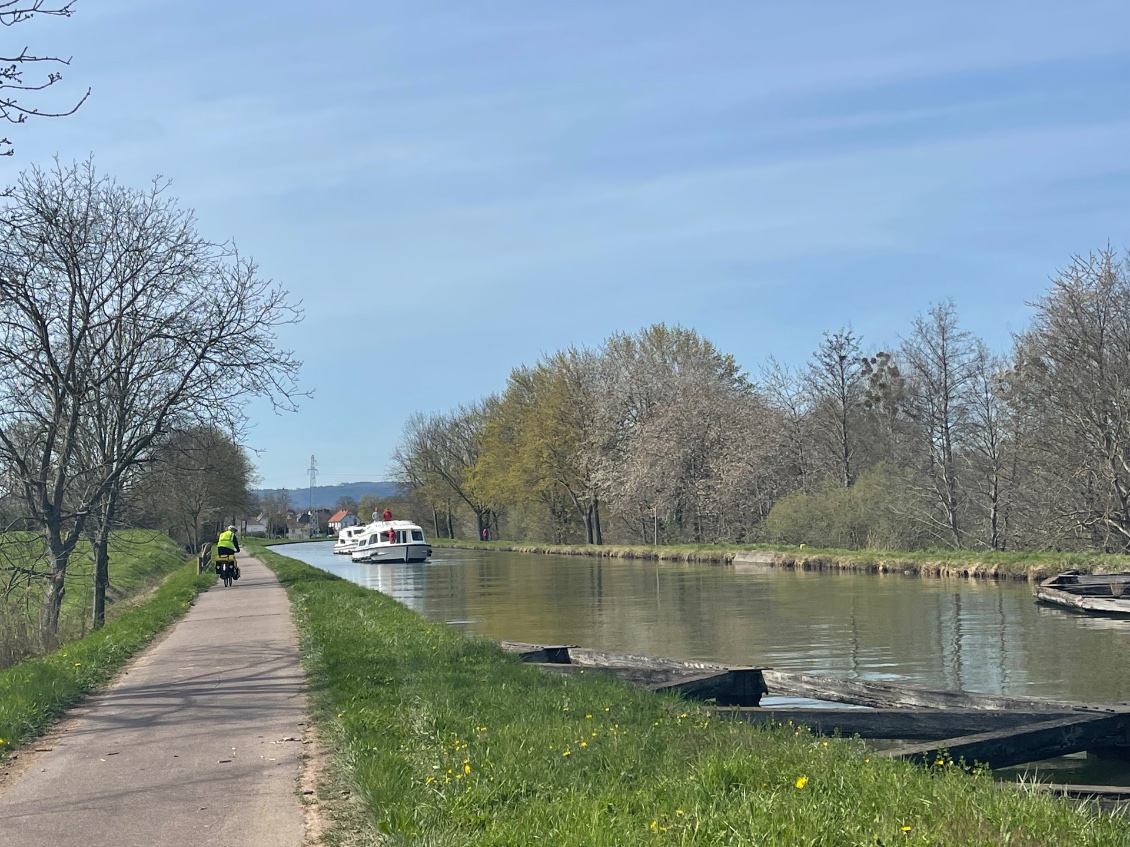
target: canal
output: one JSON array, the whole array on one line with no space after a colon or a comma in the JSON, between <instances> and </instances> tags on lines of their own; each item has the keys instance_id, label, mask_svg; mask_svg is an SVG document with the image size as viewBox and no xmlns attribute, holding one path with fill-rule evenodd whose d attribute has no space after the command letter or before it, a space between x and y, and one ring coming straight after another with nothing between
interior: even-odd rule
<instances>
[{"instance_id":1,"label":"canal","mask_svg":"<svg viewBox=\"0 0 1130 847\"><path fill-rule=\"evenodd\" d=\"M389 595L428 618L492 639L551 644L575 644L598 649L780 668L861 679L903 681L912 685L1104 703L1130 701L1130 662L1123 660L1130 642L1130 621L1092 618L1036 604L1027 583L960 579L927 579L915 576L803 572L753 566L726 566L437 548L428 564L359 565L333 553L331 543L315 542L275 550ZM1130 785L1127 765L1068 757L1040 765L1058 780Z\"/></svg>"}]
</instances>

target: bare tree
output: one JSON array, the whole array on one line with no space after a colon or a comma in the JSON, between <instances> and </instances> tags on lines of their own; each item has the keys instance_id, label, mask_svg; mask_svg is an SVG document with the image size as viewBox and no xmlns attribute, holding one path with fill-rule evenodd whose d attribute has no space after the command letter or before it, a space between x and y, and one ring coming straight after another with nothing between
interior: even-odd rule
<instances>
[{"instance_id":1,"label":"bare tree","mask_svg":"<svg viewBox=\"0 0 1130 847\"><path fill-rule=\"evenodd\" d=\"M811 396L805 389L803 378L793 369L771 357L761 371L760 386L770 407L780 416L783 434L788 446L788 454L791 458L792 474L796 487L803 491L810 491L812 487L813 467L812 421Z\"/></svg>"},{"instance_id":2,"label":"bare tree","mask_svg":"<svg viewBox=\"0 0 1130 847\"><path fill-rule=\"evenodd\" d=\"M394 454L398 478L408 483L419 483L444 489L468 506L475 516L477 537L481 535L485 516L492 505L480 497L473 484L471 473L479 458L484 427L492 409L497 405L497 398L489 397L479 402L461 407L449 414L426 415L418 413L411 416L405 423L401 441Z\"/></svg>"},{"instance_id":3,"label":"bare tree","mask_svg":"<svg viewBox=\"0 0 1130 847\"><path fill-rule=\"evenodd\" d=\"M920 469L927 479L931 506L925 514L932 523L937 537L959 548L964 543L960 516L964 494L958 466L965 440L969 435L977 346L971 335L960 328L954 304L947 301L930 308L926 314L915 318L913 332L902 343L901 358L904 363L906 413L915 426L919 448Z\"/></svg>"},{"instance_id":4,"label":"bare tree","mask_svg":"<svg viewBox=\"0 0 1130 847\"><path fill-rule=\"evenodd\" d=\"M604 375L599 405L605 412L605 467L602 485L615 499L617 509L624 518L639 525L642 517L664 515L672 536L699 540L712 533L721 516L718 495L719 466L725 441L722 422L734 418L727 406L752 394L752 386L731 355L723 353L691 329L656 324L634 335L615 335L606 342L602 352Z\"/></svg>"},{"instance_id":5,"label":"bare tree","mask_svg":"<svg viewBox=\"0 0 1130 847\"><path fill-rule=\"evenodd\" d=\"M252 472L251 464L244 450L221 431L209 426L193 426L188 429L163 435L151 461L135 479L128 479L123 488L123 496L127 498L120 516L126 525L147 525L162 529L194 552L234 515L258 514L249 489Z\"/></svg>"},{"instance_id":6,"label":"bare tree","mask_svg":"<svg viewBox=\"0 0 1130 847\"><path fill-rule=\"evenodd\" d=\"M70 64L70 59L34 54L25 46L17 55L0 56L0 118L12 124L22 124L30 117L61 117L74 114L90 96L89 89L72 105L58 109L29 105L22 98L29 94L36 95L56 85L62 78L62 73L56 68ZM71 17L76 0L60 4L39 0L0 0L0 24L8 28L26 22L38 16ZM0 137L0 155L10 156L14 153L11 140ZM50 68L44 74L33 79L25 78L25 72L34 67Z\"/></svg>"},{"instance_id":7,"label":"bare tree","mask_svg":"<svg viewBox=\"0 0 1130 847\"><path fill-rule=\"evenodd\" d=\"M51 562L40 626L47 640L56 633L70 554L95 509L117 495L130 470L151 460L162 433L202 419L234 435L243 431L242 398L263 395L282 408L293 408L299 362L277 344L277 329L301 318L285 291L258 276L255 266L231 246L207 241L196 233L194 217L165 196L166 186L158 180L145 192L122 188L87 162L43 171L34 167L20 176L0 217L0 460L18 482L25 509L41 529Z\"/></svg>"},{"instance_id":8,"label":"bare tree","mask_svg":"<svg viewBox=\"0 0 1130 847\"><path fill-rule=\"evenodd\" d=\"M825 333L822 343L813 355L806 374L805 381L812 398L812 417L816 430L821 433L835 468L835 478L842 487L847 488L854 483L858 470L855 464L858 436L856 427L866 386L858 338L849 327L833 333Z\"/></svg>"},{"instance_id":9,"label":"bare tree","mask_svg":"<svg viewBox=\"0 0 1130 847\"><path fill-rule=\"evenodd\" d=\"M267 537L276 537L287 532L289 526L290 494L287 489L281 489L265 494L261 497L261 507L267 520Z\"/></svg>"},{"instance_id":10,"label":"bare tree","mask_svg":"<svg viewBox=\"0 0 1130 847\"><path fill-rule=\"evenodd\" d=\"M969 408L970 434L968 446L974 473L974 482L983 510L986 529L983 542L990 550L1004 549L1006 541L1007 505L1011 492L1008 473L1009 445L1008 409L1005 400L1006 383L1004 363L990 354L984 344L977 342L973 353Z\"/></svg>"},{"instance_id":11,"label":"bare tree","mask_svg":"<svg viewBox=\"0 0 1130 847\"><path fill-rule=\"evenodd\" d=\"M1019 338L1019 377L1028 409L1043 423L1036 446L1043 464L1055 468L1062 487L1058 509L1068 529L1095 547L1130 548L1130 355L1130 263L1108 247L1085 257L1077 256L1056 276L1048 293L1034 304L1036 311L1031 328Z\"/></svg>"}]
</instances>

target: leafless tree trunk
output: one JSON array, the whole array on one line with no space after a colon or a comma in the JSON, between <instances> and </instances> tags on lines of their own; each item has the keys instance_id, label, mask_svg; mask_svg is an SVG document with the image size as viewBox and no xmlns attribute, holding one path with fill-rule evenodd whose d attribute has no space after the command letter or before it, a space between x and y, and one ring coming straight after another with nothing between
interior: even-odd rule
<instances>
[{"instance_id":1,"label":"leafless tree trunk","mask_svg":"<svg viewBox=\"0 0 1130 847\"><path fill-rule=\"evenodd\" d=\"M277 329L300 319L285 292L258 277L255 266L231 247L199 238L191 213L179 209L158 181L146 192L127 189L100 175L89 162L42 171L34 168L20 176L0 217L0 461L20 486L24 509L42 529L51 564L40 623L46 638L56 633L70 554L97 504L114 499L128 473L151 459L163 433L204 416L233 434L243 430L242 396L265 396L281 408L292 408L299 362L276 344Z\"/></svg>"},{"instance_id":2,"label":"leafless tree trunk","mask_svg":"<svg viewBox=\"0 0 1130 847\"><path fill-rule=\"evenodd\" d=\"M962 547L961 508L964 494L958 471L959 447L969 437L970 395L973 382L976 345L968 333L960 329L953 303L948 301L931 308L926 315L915 318L913 333L902 344L901 357L905 365L907 396L907 413L916 426L924 472L929 480L934 504L939 511L940 536L956 547Z\"/></svg>"},{"instance_id":3,"label":"leafless tree trunk","mask_svg":"<svg viewBox=\"0 0 1130 847\"><path fill-rule=\"evenodd\" d=\"M972 363L969 410L970 418L970 449L974 463L977 487L982 500L987 530L984 542L989 549L1000 550L1005 548L1004 503L1008 495L1006 475L1007 450L1006 409L1001 395L1003 388L1002 379L1003 363L991 356L983 344L977 343Z\"/></svg>"},{"instance_id":4,"label":"leafless tree trunk","mask_svg":"<svg viewBox=\"0 0 1130 847\"><path fill-rule=\"evenodd\" d=\"M805 378L812 400L812 415L817 429L824 434L835 463L837 481L844 488L848 488L854 483L857 470L854 463L858 438L855 428L864 395L864 377L862 369L859 339L849 327L834 333L825 333L823 341L813 356Z\"/></svg>"}]
</instances>

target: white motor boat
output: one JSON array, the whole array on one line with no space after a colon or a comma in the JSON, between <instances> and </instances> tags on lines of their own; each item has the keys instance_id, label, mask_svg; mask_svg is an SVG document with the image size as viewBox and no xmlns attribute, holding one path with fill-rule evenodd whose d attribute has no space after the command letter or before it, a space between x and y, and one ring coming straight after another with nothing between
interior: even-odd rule
<instances>
[{"instance_id":1,"label":"white motor boat","mask_svg":"<svg viewBox=\"0 0 1130 847\"><path fill-rule=\"evenodd\" d=\"M421 527L409 521L394 520L390 521L375 521L362 527L363 532L351 554L352 560L356 562L374 563L386 561L397 562L423 562L430 557L432 550L425 538Z\"/></svg>"},{"instance_id":2,"label":"white motor boat","mask_svg":"<svg viewBox=\"0 0 1130 847\"><path fill-rule=\"evenodd\" d=\"M358 545L359 539L364 536L367 526L353 526L344 528L339 531L337 540L335 541L333 551L336 554L348 554L353 552Z\"/></svg>"}]
</instances>

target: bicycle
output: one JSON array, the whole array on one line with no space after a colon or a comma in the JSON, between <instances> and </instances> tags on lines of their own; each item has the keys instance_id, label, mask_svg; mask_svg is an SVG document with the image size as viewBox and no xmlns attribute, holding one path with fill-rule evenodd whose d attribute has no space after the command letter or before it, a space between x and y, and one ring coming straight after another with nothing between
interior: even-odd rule
<instances>
[{"instance_id":1,"label":"bicycle","mask_svg":"<svg viewBox=\"0 0 1130 847\"><path fill-rule=\"evenodd\" d=\"M238 580L240 576L239 569L234 554L227 555L218 553L215 557L215 566L216 572L222 580L225 587L230 587L234 580Z\"/></svg>"}]
</instances>

